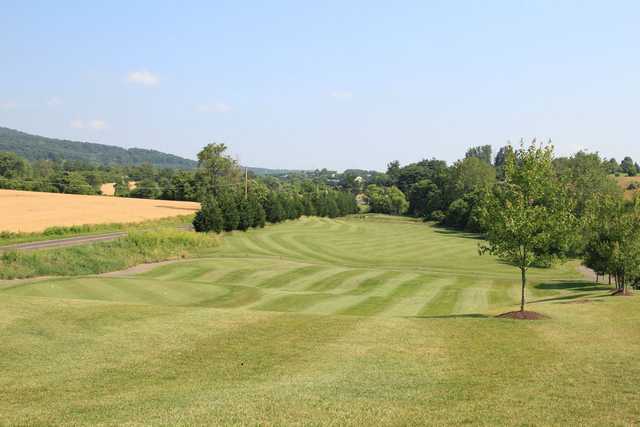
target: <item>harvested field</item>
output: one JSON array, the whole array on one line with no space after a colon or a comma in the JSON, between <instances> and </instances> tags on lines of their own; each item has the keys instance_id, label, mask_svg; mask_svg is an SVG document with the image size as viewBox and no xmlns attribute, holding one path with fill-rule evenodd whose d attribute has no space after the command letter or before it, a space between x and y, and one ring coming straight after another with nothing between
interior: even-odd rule
<instances>
[{"instance_id":1,"label":"harvested field","mask_svg":"<svg viewBox=\"0 0 640 427\"><path fill-rule=\"evenodd\" d=\"M630 189L629 186L633 183L637 183L637 185L640 185L640 176L636 176L630 177L628 176L616 177L618 184L625 192L625 199L632 200L638 192L639 190Z\"/></svg>"},{"instance_id":2,"label":"harvested field","mask_svg":"<svg viewBox=\"0 0 640 427\"><path fill-rule=\"evenodd\" d=\"M199 203L106 197L46 193L6 190L0 190L0 231L21 232L37 232L53 226L67 226L89 224L120 223L128 223L183 215L193 213L199 209Z\"/></svg>"}]
</instances>

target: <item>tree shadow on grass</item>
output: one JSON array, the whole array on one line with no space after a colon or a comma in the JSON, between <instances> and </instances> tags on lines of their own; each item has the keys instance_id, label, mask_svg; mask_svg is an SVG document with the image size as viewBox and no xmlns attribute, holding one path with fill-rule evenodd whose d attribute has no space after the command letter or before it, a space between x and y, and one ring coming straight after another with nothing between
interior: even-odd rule
<instances>
[{"instance_id":1,"label":"tree shadow on grass","mask_svg":"<svg viewBox=\"0 0 640 427\"><path fill-rule=\"evenodd\" d=\"M470 239L477 240L481 240L481 236L479 234L461 231L461 230L454 229L437 224L433 226L433 228L435 233L446 235L449 235L457 237Z\"/></svg>"},{"instance_id":2,"label":"tree shadow on grass","mask_svg":"<svg viewBox=\"0 0 640 427\"><path fill-rule=\"evenodd\" d=\"M406 318L423 319L441 319L464 318L488 318L493 317L484 314L476 313L469 314L462 314L440 315L428 315L406 316L402 316Z\"/></svg>"},{"instance_id":3,"label":"tree shadow on grass","mask_svg":"<svg viewBox=\"0 0 640 427\"><path fill-rule=\"evenodd\" d=\"M541 290L556 290L579 291L585 292L604 291L612 289L605 284L596 284L592 282L587 281L565 280L557 281L536 284L534 287Z\"/></svg>"},{"instance_id":4,"label":"tree shadow on grass","mask_svg":"<svg viewBox=\"0 0 640 427\"><path fill-rule=\"evenodd\" d=\"M536 299L529 300L530 304L549 302L555 301L560 302L569 302L587 298L592 298L600 296L593 293L598 292L606 292L611 290L611 288L605 285L595 284L592 282L585 281L565 280L535 284L533 287L540 290L562 291L573 292L567 295L559 295Z\"/></svg>"},{"instance_id":5,"label":"tree shadow on grass","mask_svg":"<svg viewBox=\"0 0 640 427\"><path fill-rule=\"evenodd\" d=\"M564 302L566 303L586 298L592 298L597 296L591 295L573 294L575 295L568 295L552 297L532 300L528 301L527 304L532 304L550 302Z\"/></svg>"}]
</instances>

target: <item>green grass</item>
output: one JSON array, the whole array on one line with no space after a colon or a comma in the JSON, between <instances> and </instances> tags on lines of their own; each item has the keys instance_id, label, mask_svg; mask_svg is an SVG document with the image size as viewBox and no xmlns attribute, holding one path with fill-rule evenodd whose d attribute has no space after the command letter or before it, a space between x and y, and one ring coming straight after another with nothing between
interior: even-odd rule
<instances>
[{"instance_id":1,"label":"green grass","mask_svg":"<svg viewBox=\"0 0 640 427\"><path fill-rule=\"evenodd\" d=\"M353 218L341 220L305 219L250 232L228 234L222 247L208 251L204 259L182 261L131 277L84 277L0 286L0 424L122 424L205 425L227 424L440 425L444 424L507 425L628 425L640 422L639 380L640 306L637 298L606 297L607 289L580 280L572 264L531 272L530 309L548 314L549 321L527 322L496 319L492 315L515 308L518 300L518 270L488 257L478 257L475 236L454 233L417 222L383 217Z\"/></svg>"},{"instance_id":2,"label":"green grass","mask_svg":"<svg viewBox=\"0 0 640 427\"><path fill-rule=\"evenodd\" d=\"M67 238L81 236L88 236L98 234L121 231L137 231L154 229L160 227L175 227L190 226L193 219L193 215L183 215L174 217L131 223L91 224L63 227L50 227L42 232L34 233L16 233L5 231L0 231L0 246Z\"/></svg>"},{"instance_id":3,"label":"green grass","mask_svg":"<svg viewBox=\"0 0 640 427\"><path fill-rule=\"evenodd\" d=\"M123 238L108 242L103 242L64 248L32 251L11 251L0 254L0 279L26 278L40 276L74 276L110 272L124 269L140 264L172 259L193 257L208 249L219 245L220 239L215 235L201 235L164 226L151 231L147 230L131 231Z\"/></svg>"}]
</instances>

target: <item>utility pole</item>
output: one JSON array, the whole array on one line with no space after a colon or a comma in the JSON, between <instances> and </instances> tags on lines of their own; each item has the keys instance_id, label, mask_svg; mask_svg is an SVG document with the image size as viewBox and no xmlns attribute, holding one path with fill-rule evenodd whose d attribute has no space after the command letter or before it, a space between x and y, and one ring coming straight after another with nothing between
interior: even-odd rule
<instances>
[{"instance_id":1,"label":"utility pole","mask_svg":"<svg viewBox=\"0 0 640 427\"><path fill-rule=\"evenodd\" d=\"M248 168L245 167L245 199L249 198L248 197Z\"/></svg>"}]
</instances>

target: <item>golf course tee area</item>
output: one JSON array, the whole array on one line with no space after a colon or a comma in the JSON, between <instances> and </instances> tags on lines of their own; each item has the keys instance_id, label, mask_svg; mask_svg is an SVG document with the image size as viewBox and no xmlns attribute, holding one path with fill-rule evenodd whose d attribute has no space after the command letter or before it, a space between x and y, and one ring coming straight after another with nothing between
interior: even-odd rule
<instances>
[{"instance_id":1,"label":"golf course tee area","mask_svg":"<svg viewBox=\"0 0 640 427\"><path fill-rule=\"evenodd\" d=\"M207 425L431 425L454 424L489 425L629 425L640 423L640 304L637 297L610 297L611 288L582 278L576 261L529 272L528 309L544 314L545 320L523 321L495 318L499 314L519 309L520 278L518 269L491 256L478 254L478 237L406 218L377 215L357 216L338 219L308 217L261 229L225 234L223 244L198 259L183 260L106 275L0 283L0 424Z\"/></svg>"}]
</instances>

